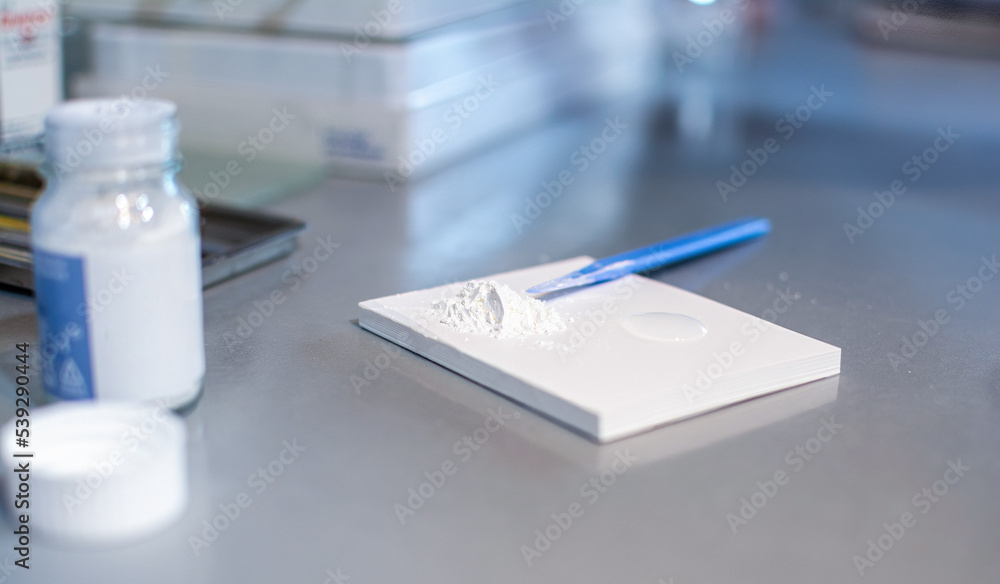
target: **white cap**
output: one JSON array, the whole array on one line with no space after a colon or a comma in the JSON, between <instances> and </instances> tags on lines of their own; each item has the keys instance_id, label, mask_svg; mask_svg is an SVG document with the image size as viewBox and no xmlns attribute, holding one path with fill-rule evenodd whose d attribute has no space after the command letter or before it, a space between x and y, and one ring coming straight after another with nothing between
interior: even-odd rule
<instances>
[{"instance_id":1,"label":"white cap","mask_svg":"<svg viewBox=\"0 0 1000 584\"><path fill-rule=\"evenodd\" d=\"M78 167L97 167L147 165L165 162L176 157L178 133L177 106L170 101L152 99L133 101L121 99L88 99L69 101L52 108L47 114L45 122L45 147L47 159L61 175Z\"/></svg>"},{"instance_id":2,"label":"white cap","mask_svg":"<svg viewBox=\"0 0 1000 584\"><path fill-rule=\"evenodd\" d=\"M24 514L32 537L36 534L59 542L81 544L121 544L155 533L175 522L185 511L188 496L185 424L170 409L140 404L82 401L62 403L34 408L30 414L28 448L15 444L17 417L7 422L0 431L0 450L6 470L4 474L5 503L16 536ZM19 493L26 493L31 507L16 507Z\"/></svg>"}]
</instances>

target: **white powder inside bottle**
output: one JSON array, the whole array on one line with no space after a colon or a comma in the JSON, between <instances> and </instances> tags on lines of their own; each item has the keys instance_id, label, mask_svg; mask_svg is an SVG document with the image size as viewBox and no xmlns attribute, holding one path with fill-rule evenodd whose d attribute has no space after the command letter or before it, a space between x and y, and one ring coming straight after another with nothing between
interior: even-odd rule
<instances>
[{"instance_id":1,"label":"white powder inside bottle","mask_svg":"<svg viewBox=\"0 0 1000 584\"><path fill-rule=\"evenodd\" d=\"M433 317L459 332L490 336L496 338L512 338L533 335L545 335L565 330L566 326L559 314L548 305L536 299L518 293L508 286L492 281L469 281L454 297L434 303L431 310Z\"/></svg>"}]
</instances>

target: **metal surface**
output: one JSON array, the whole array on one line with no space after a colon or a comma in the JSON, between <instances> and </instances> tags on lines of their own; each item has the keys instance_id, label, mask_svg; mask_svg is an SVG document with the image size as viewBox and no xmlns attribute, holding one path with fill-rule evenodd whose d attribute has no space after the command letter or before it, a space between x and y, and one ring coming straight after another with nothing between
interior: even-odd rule
<instances>
[{"instance_id":1,"label":"metal surface","mask_svg":"<svg viewBox=\"0 0 1000 584\"><path fill-rule=\"evenodd\" d=\"M725 201L716 187L745 159L742 151L773 135L772 121L749 126L744 147L727 160L693 161L667 138L649 136L622 110L628 129L584 170L569 157L606 127L604 116L559 124L406 189L334 180L270 209L310 222L293 256L205 291L207 373L205 394L187 418L191 434L193 497L183 521L157 538L109 551L64 551L31 541L30 573L13 566L9 582L629 582L988 582L1000 571L998 363L1000 282L991 263L1000 250L1000 168L995 163L996 142L963 135L914 183L900 166L933 144L941 118L907 136L825 123L817 116ZM654 277L843 348L843 374L833 383L806 386L600 447L432 363L399 349L356 326L358 301L582 254L601 256L749 213L770 218L774 229L768 238L659 272ZM33 304L28 297L0 292L0 376L3 418L12 415L13 344L36 341ZM897 179L906 181L905 192L850 241L844 228ZM564 170L575 179L555 199L537 195ZM17 559L10 528L0 538L0 558Z\"/></svg>"}]
</instances>

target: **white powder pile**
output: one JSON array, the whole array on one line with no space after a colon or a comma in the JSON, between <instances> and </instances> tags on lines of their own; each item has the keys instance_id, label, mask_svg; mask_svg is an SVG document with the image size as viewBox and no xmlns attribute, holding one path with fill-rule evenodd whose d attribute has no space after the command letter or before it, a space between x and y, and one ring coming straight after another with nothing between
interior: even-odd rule
<instances>
[{"instance_id":1,"label":"white powder pile","mask_svg":"<svg viewBox=\"0 0 1000 584\"><path fill-rule=\"evenodd\" d=\"M495 338L512 338L530 335L545 335L564 330L566 326L560 316L549 306L536 299L518 293L506 285L493 281L469 281L454 297L435 303L432 308L433 316L459 332L491 336Z\"/></svg>"}]
</instances>

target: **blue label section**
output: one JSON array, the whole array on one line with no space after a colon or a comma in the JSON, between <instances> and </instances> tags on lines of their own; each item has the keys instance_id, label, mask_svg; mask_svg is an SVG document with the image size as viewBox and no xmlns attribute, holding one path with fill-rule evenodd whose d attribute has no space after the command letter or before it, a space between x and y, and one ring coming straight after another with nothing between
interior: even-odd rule
<instances>
[{"instance_id":1,"label":"blue label section","mask_svg":"<svg viewBox=\"0 0 1000 584\"><path fill-rule=\"evenodd\" d=\"M88 328L86 320L86 302L84 284L84 267L82 258L61 255L43 251L35 248L34 255L35 292L38 309L44 385L49 394L62 399L86 399L94 397Z\"/></svg>"}]
</instances>

